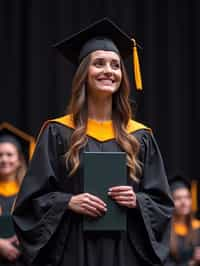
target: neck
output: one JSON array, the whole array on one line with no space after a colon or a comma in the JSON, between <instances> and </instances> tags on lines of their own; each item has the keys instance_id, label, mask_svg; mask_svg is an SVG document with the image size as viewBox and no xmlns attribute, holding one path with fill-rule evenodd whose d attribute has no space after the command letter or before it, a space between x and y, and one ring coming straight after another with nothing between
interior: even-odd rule
<instances>
[{"instance_id":1,"label":"neck","mask_svg":"<svg viewBox=\"0 0 200 266\"><path fill-rule=\"evenodd\" d=\"M16 179L16 175L12 174L13 175L1 176L0 177L0 181L4 182L15 181Z\"/></svg>"},{"instance_id":2,"label":"neck","mask_svg":"<svg viewBox=\"0 0 200 266\"><path fill-rule=\"evenodd\" d=\"M181 223L185 224L186 222L186 220L187 216L183 215L179 216L176 216L175 220L177 223Z\"/></svg>"},{"instance_id":3,"label":"neck","mask_svg":"<svg viewBox=\"0 0 200 266\"><path fill-rule=\"evenodd\" d=\"M88 116L91 120L92 119L99 121L103 121L110 120L112 119L112 96L108 96L110 97L88 97Z\"/></svg>"}]
</instances>

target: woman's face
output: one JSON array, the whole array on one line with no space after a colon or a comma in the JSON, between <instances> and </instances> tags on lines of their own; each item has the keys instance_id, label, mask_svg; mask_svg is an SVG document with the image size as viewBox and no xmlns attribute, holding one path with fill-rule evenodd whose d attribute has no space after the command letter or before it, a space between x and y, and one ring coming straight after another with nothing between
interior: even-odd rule
<instances>
[{"instance_id":1,"label":"woman's face","mask_svg":"<svg viewBox=\"0 0 200 266\"><path fill-rule=\"evenodd\" d=\"M175 209L176 215L180 216L184 216L190 214L192 205L191 195L189 190L186 188L178 188L180 189L176 189L173 193L173 197L175 206Z\"/></svg>"},{"instance_id":2,"label":"woman's face","mask_svg":"<svg viewBox=\"0 0 200 266\"><path fill-rule=\"evenodd\" d=\"M91 58L88 71L87 86L89 93L101 93L112 94L117 91L120 86L122 78L122 73L121 68L120 59L119 55L114 52L110 51L107 51L99 50L91 53Z\"/></svg>"},{"instance_id":3,"label":"woman's face","mask_svg":"<svg viewBox=\"0 0 200 266\"><path fill-rule=\"evenodd\" d=\"M7 142L3 143L0 143L0 177L6 177L15 174L20 165L20 160L18 151L14 144Z\"/></svg>"}]
</instances>

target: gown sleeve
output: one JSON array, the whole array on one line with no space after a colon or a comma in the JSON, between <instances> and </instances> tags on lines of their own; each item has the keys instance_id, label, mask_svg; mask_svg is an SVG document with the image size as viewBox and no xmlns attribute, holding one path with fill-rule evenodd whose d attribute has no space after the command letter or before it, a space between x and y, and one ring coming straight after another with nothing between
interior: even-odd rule
<instances>
[{"instance_id":1,"label":"gown sleeve","mask_svg":"<svg viewBox=\"0 0 200 266\"><path fill-rule=\"evenodd\" d=\"M13 214L13 220L15 229L21 244L22 252L26 262L31 264L38 254L40 250L44 247L57 229L60 222L64 214L67 213L67 205L72 195L73 194L60 190L59 185L60 181L63 177L61 172L59 172L60 166L60 159L63 152L63 145L62 140L57 131L55 124L50 123L43 131L39 138L35 151L27 173L24 179L15 204L15 208Z\"/></svg>"},{"instance_id":2,"label":"gown sleeve","mask_svg":"<svg viewBox=\"0 0 200 266\"><path fill-rule=\"evenodd\" d=\"M142 175L138 191L136 192L137 202L137 213L133 218L133 229L131 236L134 242L135 247L142 257L152 265L162 265L169 253L169 242L171 223L171 218L173 210L173 202L171 197L163 162L156 140L151 132L143 130L143 134L138 133L138 137L141 144L140 160L142 163ZM142 227L146 230L141 230ZM144 227L140 226L143 224Z\"/></svg>"}]
</instances>

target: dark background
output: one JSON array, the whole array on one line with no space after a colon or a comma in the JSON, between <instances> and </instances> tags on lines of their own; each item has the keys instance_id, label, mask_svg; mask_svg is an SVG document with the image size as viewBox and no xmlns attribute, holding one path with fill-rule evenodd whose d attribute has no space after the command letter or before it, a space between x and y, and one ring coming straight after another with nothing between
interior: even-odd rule
<instances>
[{"instance_id":1,"label":"dark background","mask_svg":"<svg viewBox=\"0 0 200 266\"><path fill-rule=\"evenodd\" d=\"M169 176L178 171L191 178L200 178L199 169L200 162L199 149L199 124L200 120L199 103L200 94L199 85L200 33L199 29L200 21L200 1L186 0L127 0L119 1L102 0L96 1L82 0L78 1L74 0L0 0L0 93L0 122L7 121L31 135L36 136L44 120L59 116L64 114L67 102L70 96L71 79L74 68L52 49L51 45L96 20L106 16L112 19L130 35L134 36L143 49L139 51L144 85L144 92L140 94L135 92L130 60L127 64L132 86L132 99L137 100L137 120L142 122L152 127L162 153Z\"/></svg>"}]
</instances>

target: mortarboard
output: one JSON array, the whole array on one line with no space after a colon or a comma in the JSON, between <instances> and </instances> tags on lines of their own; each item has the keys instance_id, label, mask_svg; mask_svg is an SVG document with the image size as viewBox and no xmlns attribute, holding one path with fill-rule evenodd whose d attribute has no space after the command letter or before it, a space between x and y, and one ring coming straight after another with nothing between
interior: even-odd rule
<instances>
[{"instance_id":1,"label":"mortarboard","mask_svg":"<svg viewBox=\"0 0 200 266\"><path fill-rule=\"evenodd\" d=\"M189 180L183 176L181 175L176 175L172 177L169 182L170 187L172 192L173 192L178 189L181 188L186 188L190 190L191 188L191 184Z\"/></svg>"},{"instance_id":2,"label":"mortarboard","mask_svg":"<svg viewBox=\"0 0 200 266\"><path fill-rule=\"evenodd\" d=\"M35 146L35 139L31 136L21 130L6 122L4 122L0 124L0 143L4 142L8 142L6 141L13 143L17 148L25 157L26 161L28 161L31 159Z\"/></svg>"},{"instance_id":3,"label":"mortarboard","mask_svg":"<svg viewBox=\"0 0 200 266\"><path fill-rule=\"evenodd\" d=\"M178 174L174 176L169 180L169 183L172 193L176 190L178 189L185 188L191 191L192 203L192 209L195 213L197 211L198 207L198 202L197 204L198 199L198 195L197 188L198 184L196 180L190 180L181 174Z\"/></svg>"},{"instance_id":4,"label":"mortarboard","mask_svg":"<svg viewBox=\"0 0 200 266\"><path fill-rule=\"evenodd\" d=\"M136 40L132 39L121 29L113 22L109 18L104 18L95 22L89 26L85 28L79 32L74 34L55 44L53 47L57 48L62 55L72 63L76 65L80 63L82 59L92 52L98 50L112 51L118 53L124 60L133 53L133 63L136 86L138 90L142 89L142 83L139 62L137 50Z\"/></svg>"}]
</instances>

